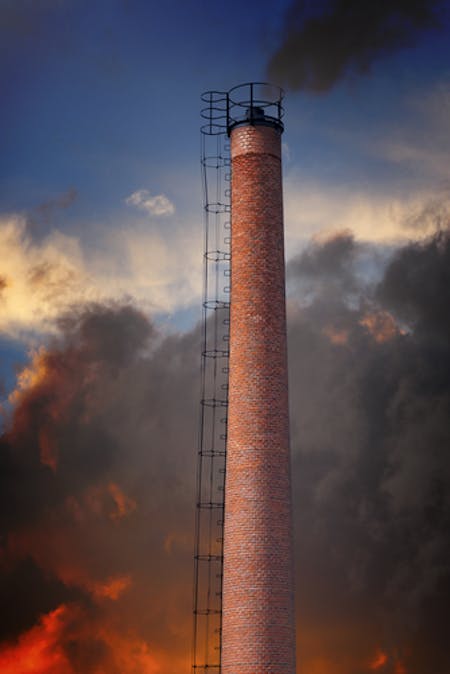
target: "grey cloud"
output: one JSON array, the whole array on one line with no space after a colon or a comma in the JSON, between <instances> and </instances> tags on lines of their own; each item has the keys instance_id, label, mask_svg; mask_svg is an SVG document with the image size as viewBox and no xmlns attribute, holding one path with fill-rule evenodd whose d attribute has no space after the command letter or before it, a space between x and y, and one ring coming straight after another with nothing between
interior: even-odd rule
<instances>
[{"instance_id":1,"label":"grey cloud","mask_svg":"<svg viewBox=\"0 0 450 674\"><path fill-rule=\"evenodd\" d=\"M448 322L447 231L422 242L399 249L389 264L374 296L371 288L359 287L360 304L348 300L348 279L340 287L338 279L347 279L348 268L339 268L339 253L333 268L335 285L322 284L321 295L308 306L292 306L289 340L297 540L300 629L315 623L319 632L329 613L350 623L368 649L377 639L390 658L385 671L394 672L396 648L408 673L421 674L425 655L433 652L434 671L445 673L450 663L441 638L440 621L444 619L440 593L449 581L450 548L446 531L450 516L448 486L450 479L450 362L449 341L436 341L434 335ZM398 331L378 341L367 327L367 312L390 311L398 324ZM300 276L305 273L305 260L315 260L314 273L328 278L331 266L326 253L320 264L320 248L315 244L290 268ZM328 641L321 652L335 662L337 655ZM347 246L345 234L332 245L339 252ZM414 317L413 329L402 333L405 319ZM346 336L342 341L331 339L339 329ZM358 671L354 662L347 671ZM359 285L356 276L349 287ZM336 295L336 281L342 293Z\"/></svg>"},{"instance_id":2,"label":"grey cloud","mask_svg":"<svg viewBox=\"0 0 450 674\"><path fill-rule=\"evenodd\" d=\"M378 290L379 299L387 306L397 312L401 318L412 325L416 330L437 333L447 340L450 336L450 268L450 238L448 230L437 231L433 238L424 243L414 242L397 252Z\"/></svg>"}]
</instances>

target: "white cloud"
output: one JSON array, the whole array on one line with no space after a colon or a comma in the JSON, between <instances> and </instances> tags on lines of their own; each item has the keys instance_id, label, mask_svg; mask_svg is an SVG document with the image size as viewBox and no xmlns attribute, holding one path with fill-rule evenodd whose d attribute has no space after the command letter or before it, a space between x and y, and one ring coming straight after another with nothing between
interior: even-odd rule
<instances>
[{"instance_id":1,"label":"white cloud","mask_svg":"<svg viewBox=\"0 0 450 674\"><path fill-rule=\"evenodd\" d=\"M135 207L148 213L149 215L160 216L172 215L175 211L175 205L163 194L152 196L148 190L144 189L141 189L134 192L128 197L125 199L125 203Z\"/></svg>"},{"instance_id":2,"label":"white cloud","mask_svg":"<svg viewBox=\"0 0 450 674\"><path fill-rule=\"evenodd\" d=\"M34 241L27 230L25 219L17 215L0 217L0 249L2 253L0 264L0 333L16 338L27 338L30 334L52 331L57 317L75 304L130 298L145 311L155 313L171 313L200 303L202 267L201 258L201 231L197 237L187 225L172 228L168 231L154 231L142 226L130 225L120 228L97 227L98 243L94 248L75 236L68 236L55 230L42 241Z\"/></svg>"},{"instance_id":3,"label":"white cloud","mask_svg":"<svg viewBox=\"0 0 450 674\"><path fill-rule=\"evenodd\" d=\"M311 181L297 173L292 173L286 178L284 191L286 240L288 257L294 254L312 237L320 232L350 229L358 239L369 242L380 243L398 243L409 239L430 235L435 229L436 223L433 218L433 205L439 205L448 213L450 209L450 200L448 191L444 190L440 192L428 190L406 194L383 193L352 189L352 186L338 186Z\"/></svg>"},{"instance_id":4,"label":"white cloud","mask_svg":"<svg viewBox=\"0 0 450 674\"><path fill-rule=\"evenodd\" d=\"M0 219L0 248L2 255L0 266L1 289L0 294L0 331L15 336L23 330L35 330L38 326L44 329L48 328L48 324L63 308L68 306L73 298L84 295L87 300L92 288L83 262L82 253L78 241L59 232L55 232L39 244L34 244L27 231L25 220L17 215Z\"/></svg>"},{"instance_id":5,"label":"white cloud","mask_svg":"<svg viewBox=\"0 0 450 674\"><path fill-rule=\"evenodd\" d=\"M121 223L121 227L92 224L88 231L95 232L95 244L79 236L69 236L55 229L44 240L34 240L30 235L24 218L17 214L0 218L0 333L19 338L53 330L56 317L75 304L130 298L146 312L172 314L182 309L200 307L202 279L202 231L198 223L173 220L170 227L155 228L144 222ZM362 191L310 182L298 172L291 171L285 182L285 213L287 256L292 257L313 236L325 231L351 229L360 240L383 243L395 242L431 233L434 227L433 208L425 219L421 214L434 198L448 209L449 195L425 192L404 197Z\"/></svg>"}]
</instances>

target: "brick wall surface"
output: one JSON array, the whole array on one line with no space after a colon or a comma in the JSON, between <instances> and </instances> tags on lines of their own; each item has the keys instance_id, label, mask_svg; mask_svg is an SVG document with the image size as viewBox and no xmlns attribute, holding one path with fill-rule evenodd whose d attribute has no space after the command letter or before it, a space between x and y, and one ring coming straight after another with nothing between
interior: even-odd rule
<instances>
[{"instance_id":1,"label":"brick wall surface","mask_svg":"<svg viewBox=\"0 0 450 674\"><path fill-rule=\"evenodd\" d=\"M274 127L249 125L235 128L231 134L232 178L232 251L229 400L224 555L222 663L222 674L295 674L295 634L288 409L285 298L285 281L281 173L281 134Z\"/></svg>"}]
</instances>

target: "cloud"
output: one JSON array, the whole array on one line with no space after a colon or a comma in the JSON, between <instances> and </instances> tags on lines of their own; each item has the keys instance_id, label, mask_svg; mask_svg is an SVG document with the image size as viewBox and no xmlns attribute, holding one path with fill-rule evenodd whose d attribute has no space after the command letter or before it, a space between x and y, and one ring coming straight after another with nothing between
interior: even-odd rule
<instances>
[{"instance_id":1,"label":"cloud","mask_svg":"<svg viewBox=\"0 0 450 674\"><path fill-rule=\"evenodd\" d=\"M450 338L450 314L449 309L450 297L450 241L447 231L439 231L431 241L410 243L395 254L383 280L378 287L378 296L385 306L394 311L403 320L413 326L417 334L427 331L432 333L434 337L441 336L444 341Z\"/></svg>"},{"instance_id":2,"label":"cloud","mask_svg":"<svg viewBox=\"0 0 450 674\"><path fill-rule=\"evenodd\" d=\"M39 243L34 243L27 229L26 219L19 216L11 216L0 219L0 247L2 251L1 270L3 285L1 294L0 329L3 333L17 335L23 329L48 328L48 322L56 316L76 298L92 296L95 292L83 259L83 255L79 242L74 238L56 231Z\"/></svg>"},{"instance_id":3,"label":"cloud","mask_svg":"<svg viewBox=\"0 0 450 674\"><path fill-rule=\"evenodd\" d=\"M170 671L171 662L161 654L158 648L133 635L120 633L111 626L100 625L93 617L87 622L80 609L76 604L62 604L55 609L43 615L35 626L21 636L17 642L0 649L0 666L3 674L14 674L19 671L24 674L76 674L81 671L85 674L94 674L100 671L107 671L113 674L159 674L163 671ZM181 667L178 662L175 666Z\"/></svg>"},{"instance_id":4,"label":"cloud","mask_svg":"<svg viewBox=\"0 0 450 674\"><path fill-rule=\"evenodd\" d=\"M20 339L53 331L57 317L73 305L131 298L144 311L166 315L199 306L202 286L201 249L201 228L179 218L171 219L170 226L160 227L140 219L105 225L93 222L79 235L69 235L57 228L55 221L58 209L70 206L76 193L72 190L44 204L27 217L17 214L0 216L0 244L3 254L0 266L0 333ZM309 238L331 229L336 230L351 229L359 239L391 245L410 237L425 236L435 231L439 218L444 224L448 211L448 195L446 191L418 190L408 195L391 193L387 190L376 192L314 182L293 166L288 172L285 181L286 250L289 260L305 246Z\"/></svg>"},{"instance_id":5,"label":"cloud","mask_svg":"<svg viewBox=\"0 0 450 674\"><path fill-rule=\"evenodd\" d=\"M329 0L315 4L294 0L287 12L285 26L280 45L269 61L267 68L269 79L295 90L307 90L314 93L326 92L343 79L354 73L361 75L366 74L377 59L398 49L415 44L423 31L441 26L443 22L438 11L442 4L442 0L380 0L374 4L357 0Z\"/></svg>"},{"instance_id":6,"label":"cloud","mask_svg":"<svg viewBox=\"0 0 450 674\"><path fill-rule=\"evenodd\" d=\"M83 239L67 235L54 228L43 237L35 238L30 234L27 219L18 215L0 217L0 246L2 253L0 268L0 333L18 338L25 338L28 334L53 331L56 318L75 304L132 297L139 306L148 311L169 312L188 307L197 301L201 293L200 231L197 236L186 227L176 225L169 230L159 231L133 223L123 229L97 227L98 241L96 246L88 245Z\"/></svg>"},{"instance_id":7,"label":"cloud","mask_svg":"<svg viewBox=\"0 0 450 674\"><path fill-rule=\"evenodd\" d=\"M314 283L319 278L322 284L328 278L330 284L340 295L344 292L349 292L356 287L354 275L354 257L357 250L353 233L347 230L329 237L316 238L301 255L291 261L289 265L289 275L310 280Z\"/></svg>"},{"instance_id":8,"label":"cloud","mask_svg":"<svg viewBox=\"0 0 450 674\"><path fill-rule=\"evenodd\" d=\"M448 256L450 233L442 231L413 244L400 245L370 283L357 274L361 260L379 256L378 245L363 243L347 231L314 240L288 267L293 286L289 302L289 361L295 517L299 655L305 673L358 674L386 657L382 672L448 672L450 665L447 638L450 553L448 538L450 464L449 460L450 358L448 328ZM198 408L200 329L164 337L136 306L97 303L59 317L60 330L37 355L16 391L12 413L0 443L0 483L2 602L14 605L14 621L0 620L0 657L19 657L14 648L48 636L47 626L57 623L44 657L64 657L68 671L133 673L139 665L142 671L176 672L187 666L191 628L191 585L196 429Z\"/></svg>"},{"instance_id":9,"label":"cloud","mask_svg":"<svg viewBox=\"0 0 450 674\"><path fill-rule=\"evenodd\" d=\"M135 207L146 212L150 215L159 216L165 216L174 214L175 210L174 204L163 194L151 196L149 191L144 188L133 193L125 199L125 203Z\"/></svg>"},{"instance_id":10,"label":"cloud","mask_svg":"<svg viewBox=\"0 0 450 674\"><path fill-rule=\"evenodd\" d=\"M450 582L446 569L450 554L445 532L450 503L444 493L450 480L450 465L445 448L450 440L448 419L450 403L448 312L441 309L449 304L447 275L450 234L448 230L423 241L399 247L383 274L378 288L363 284L356 274L350 284L348 278L357 268L358 256L367 255L367 248L344 233L313 244L288 266L302 289L304 280L315 285L309 302L291 295L289 325L290 387L293 433L298 577L300 626L323 635L314 657L325 659L328 672L360 672L370 661L370 651L382 651L386 655L385 671L420 674L431 656L435 671L445 671L449 665L440 624L446 612L439 598ZM341 622L336 607L341 606L353 634L343 654L324 628L324 616L330 612L332 624ZM299 635L304 669L314 671L312 650L306 655ZM338 590L343 577L345 590Z\"/></svg>"},{"instance_id":11,"label":"cloud","mask_svg":"<svg viewBox=\"0 0 450 674\"><path fill-rule=\"evenodd\" d=\"M144 315L130 305L99 305L66 315L59 323L61 332L36 357L31 366L37 374L23 378L14 398L14 410L6 434L0 438L1 488L1 527L6 536L2 541L0 564L5 583L0 584L2 599L11 598L11 587L16 588L15 600L23 596L22 584L32 592L33 602L27 600L14 621L0 621L0 663L19 656L12 643L28 643L27 629L41 633L40 616L68 603L67 614L72 616L71 604L76 604L76 617L45 651L46 660L63 651L72 671L99 671L78 663L95 652L105 670L122 674L149 670L151 660L156 671L174 671L187 664L192 541L191 508L194 486L192 468L196 419L195 400L191 393L198 385L198 333L163 339ZM16 478L21 480L20 491L13 488ZM167 413L161 416L159 406L162 400ZM48 674L43 664L35 673ZM25 463L15 461L20 453ZM53 461L47 460L50 447Z\"/></svg>"},{"instance_id":12,"label":"cloud","mask_svg":"<svg viewBox=\"0 0 450 674\"><path fill-rule=\"evenodd\" d=\"M60 606L41 619L39 624L34 627L27 633L22 635L18 643L2 649L0 653L0 665L3 672L10 674L18 670L34 674L45 671L49 674L72 674L72 669L63 648L60 643L64 627L64 620L68 609L64 606Z\"/></svg>"},{"instance_id":13,"label":"cloud","mask_svg":"<svg viewBox=\"0 0 450 674\"><path fill-rule=\"evenodd\" d=\"M351 230L358 239L387 246L414 238L431 235L439 225L439 219L444 224L450 208L449 191L423 188L402 194L391 192L387 189L376 191L359 189L355 186L323 184L319 181L313 181L307 176L297 170L290 170L285 178L284 199L285 208L286 244L288 257L292 257L312 237L328 231Z\"/></svg>"}]
</instances>

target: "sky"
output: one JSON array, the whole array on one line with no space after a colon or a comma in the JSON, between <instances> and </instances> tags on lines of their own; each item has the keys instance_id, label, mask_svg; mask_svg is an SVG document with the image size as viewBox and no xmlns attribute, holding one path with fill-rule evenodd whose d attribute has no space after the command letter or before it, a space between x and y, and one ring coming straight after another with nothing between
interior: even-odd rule
<instances>
[{"instance_id":1,"label":"sky","mask_svg":"<svg viewBox=\"0 0 450 674\"><path fill-rule=\"evenodd\" d=\"M447 674L450 668L447 640L450 552L449 545L450 271L450 4L443 0L349 0L236 2L113 0L0 0L0 77L2 133L0 143L0 387L2 422L0 441L0 594L5 610L0 620L0 670L6 674L172 674L189 671L190 656L194 490L198 408L202 274L202 195L200 173L200 94L250 81L270 81L285 88L283 152L298 640L298 674Z\"/></svg>"}]
</instances>

